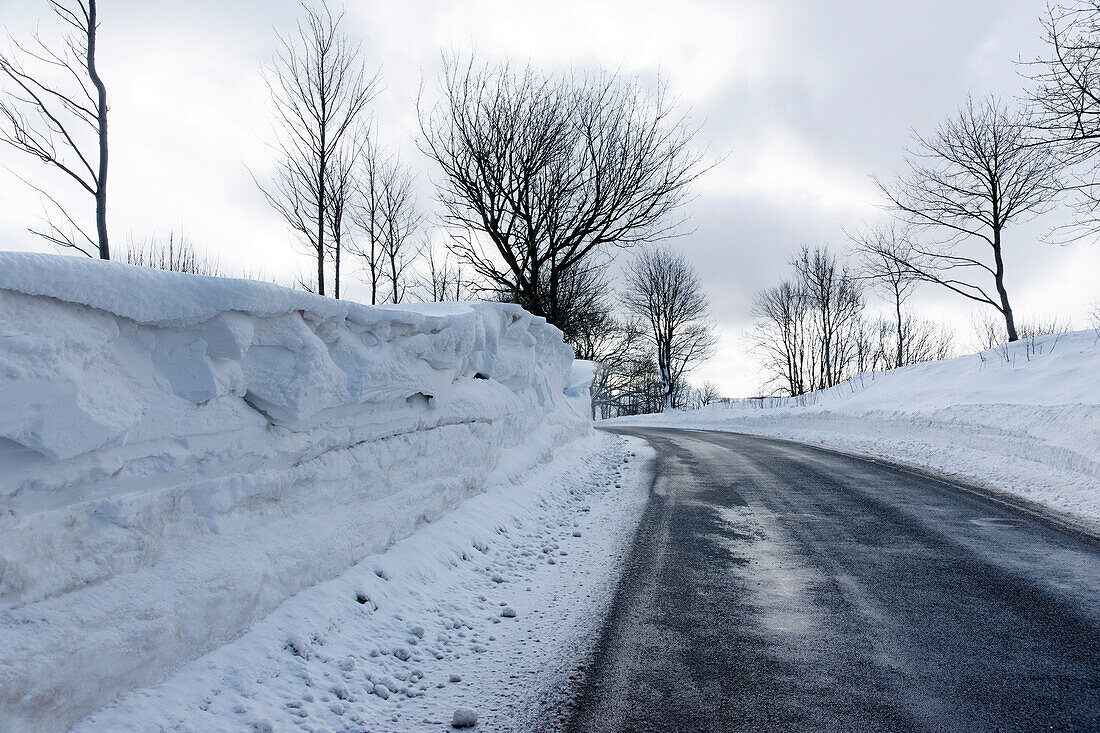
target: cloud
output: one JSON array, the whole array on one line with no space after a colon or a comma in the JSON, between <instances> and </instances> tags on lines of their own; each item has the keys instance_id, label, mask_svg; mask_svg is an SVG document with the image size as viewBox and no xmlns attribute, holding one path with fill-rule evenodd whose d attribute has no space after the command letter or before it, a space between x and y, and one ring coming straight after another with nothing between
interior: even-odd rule
<instances>
[{"instance_id":1,"label":"cloud","mask_svg":"<svg viewBox=\"0 0 1100 733\"><path fill-rule=\"evenodd\" d=\"M875 215L878 198L877 192L867 173L853 168L847 161L830 159L801 137L779 127L770 127L735 145L731 154L701 180L698 187L700 196L720 198L762 198L795 211L811 210L816 214L827 212L836 216L856 218Z\"/></svg>"},{"instance_id":2,"label":"cloud","mask_svg":"<svg viewBox=\"0 0 1100 733\"><path fill-rule=\"evenodd\" d=\"M430 102L441 51L458 50L556 69L597 65L651 78L660 73L701 123L700 143L725 160L702 180L689 207L691 234L675 241L700 269L723 331L719 355L698 374L717 381L725 394L751 394L762 380L742 338L753 293L784 276L787 261L802 242L843 245L843 230L880 216L871 173L887 176L899 167L910 126L927 131L970 92L1015 95L1024 84L1010 59L1038 54L1040 3L939 0L917 3L819 2L796 0L781 4L742 1L576 0L536 3L495 0L359 0L348 3L348 31L362 37L366 61L382 68L384 89L372 106L378 134L415 168L424 208L431 206L430 163L416 150L416 100L423 82ZM301 12L294 0L197 0L187 3L116 0L101 7L102 61L111 99L112 139L110 214L113 240L183 227L200 246L212 248L231 269L258 265L287 281L309 265L283 224L265 203L244 168L249 164L261 177L272 163L265 142L269 111L260 72L275 47L276 31L289 32ZM1047 300L1080 316L1093 294L1086 273L1095 271L1096 249L1059 249L1038 243L1045 224L1010 231L1009 276L1022 312L1040 311ZM38 212L37 197L0 169L0 246L17 249L43 246L24 232ZM34 162L0 149L0 162L58 189L78 214L91 214L90 203ZM45 1L0 2L8 29L20 37L47 11ZM971 306L927 288L914 302L965 327Z\"/></svg>"},{"instance_id":3,"label":"cloud","mask_svg":"<svg viewBox=\"0 0 1100 733\"><path fill-rule=\"evenodd\" d=\"M480 0L454 3L435 16L432 39L441 48L479 49L494 55L556 67L591 64L632 73L663 73L680 95L696 104L706 103L731 84L748 83L767 77L778 22L758 4L743 2L683 2L672 4L658 0L609 0L601 2L521 3L508 0Z\"/></svg>"}]
</instances>

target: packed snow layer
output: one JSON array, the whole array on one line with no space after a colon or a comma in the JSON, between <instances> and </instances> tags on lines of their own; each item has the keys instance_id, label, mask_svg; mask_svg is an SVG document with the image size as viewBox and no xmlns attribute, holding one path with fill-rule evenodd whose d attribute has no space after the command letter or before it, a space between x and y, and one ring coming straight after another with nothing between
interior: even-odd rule
<instances>
[{"instance_id":1,"label":"packed snow layer","mask_svg":"<svg viewBox=\"0 0 1100 733\"><path fill-rule=\"evenodd\" d=\"M518 472L589 428L565 395L573 356L556 329L515 306L483 303L371 307L325 299L258 282L182 275L94 260L22 253L0 253L0 638L0 730L59 729L127 690L155 682L186 661L236 637L291 595L335 576L480 492L508 450L510 471Z\"/></svg>"},{"instance_id":2,"label":"packed snow layer","mask_svg":"<svg viewBox=\"0 0 1100 733\"><path fill-rule=\"evenodd\" d=\"M1047 336L949 360L919 364L887 372L863 375L833 388L801 397L736 401L693 412L680 412L618 419L612 422L726 430L792 439L916 466L1041 504L1095 527L1100 527L1100 335L1090 330L1055 336Z\"/></svg>"},{"instance_id":3,"label":"packed snow layer","mask_svg":"<svg viewBox=\"0 0 1100 733\"><path fill-rule=\"evenodd\" d=\"M458 708L471 708L478 716L477 731L539 731L560 708L574 671L596 638L616 586L623 552L633 535L651 483L653 452L643 441L596 433L576 440L533 473L523 470L510 479L502 469L490 477L488 490L376 556L369 557L336 578L306 590L288 600L239 639L184 666L161 684L129 694L74 726L81 733L102 733L133 729L207 732L253 730L368 730L374 732L447 731Z\"/></svg>"}]
</instances>

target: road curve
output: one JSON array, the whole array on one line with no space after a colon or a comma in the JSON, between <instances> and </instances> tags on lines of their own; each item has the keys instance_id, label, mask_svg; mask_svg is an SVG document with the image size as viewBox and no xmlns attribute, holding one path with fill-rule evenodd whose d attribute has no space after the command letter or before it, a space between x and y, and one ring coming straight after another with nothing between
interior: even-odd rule
<instances>
[{"instance_id":1,"label":"road curve","mask_svg":"<svg viewBox=\"0 0 1100 733\"><path fill-rule=\"evenodd\" d=\"M659 453L652 492L597 651L564 717L568 731L969 731L1100 730L1100 542L930 477L795 443L728 433L650 428L614 428L647 439Z\"/></svg>"}]
</instances>

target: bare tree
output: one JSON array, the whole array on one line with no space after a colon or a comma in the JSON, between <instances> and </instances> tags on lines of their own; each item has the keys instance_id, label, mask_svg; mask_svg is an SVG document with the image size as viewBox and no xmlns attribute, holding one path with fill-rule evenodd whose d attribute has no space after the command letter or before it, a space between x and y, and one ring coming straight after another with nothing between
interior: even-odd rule
<instances>
[{"instance_id":1,"label":"bare tree","mask_svg":"<svg viewBox=\"0 0 1100 733\"><path fill-rule=\"evenodd\" d=\"M1074 167L1073 183L1066 187L1077 193L1078 224L1094 232L1100 230L1100 0L1075 0L1068 3L1049 5L1042 20L1050 55L1026 64L1034 86L1030 91L1031 124L1040 134L1041 142L1053 146L1064 162Z\"/></svg>"},{"instance_id":2,"label":"bare tree","mask_svg":"<svg viewBox=\"0 0 1100 733\"><path fill-rule=\"evenodd\" d=\"M361 145L359 136L352 134L335 150L326 171L325 196L326 222L330 234L328 246L334 265L333 296L337 299L341 299L341 277L342 253L349 241L352 221L352 212L358 192L356 178L361 152Z\"/></svg>"},{"instance_id":3,"label":"bare tree","mask_svg":"<svg viewBox=\"0 0 1100 733\"><path fill-rule=\"evenodd\" d=\"M768 384L789 395L797 395L814 390L829 388L853 376L853 369L867 368L874 351L869 341L863 318L864 301L860 284L846 268L839 265L835 256L825 247L804 247L791 263L795 271L795 277L758 293L754 301L753 314L759 319L752 336L756 348L762 355L769 377Z\"/></svg>"},{"instance_id":4,"label":"bare tree","mask_svg":"<svg viewBox=\"0 0 1100 733\"><path fill-rule=\"evenodd\" d=\"M440 252L428 241L424 241L419 248L423 254L424 272L419 279L419 291L423 300L430 302L459 301L470 295L471 285L465 278L460 264L451 259L449 251Z\"/></svg>"},{"instance_id":5,"label":"bare tree","mask_svg":"<svg viewBox=\"0 0 1100 733\"><path fill-rule=\"evenodd\" d=\"M905 345L903 362L897 362L896 341L896 324L889 318L870 319L863 321L855 371L859 373L880 370L886 370L926 361L946 359L952 354L954 337L952 331L943 325L907 313L903 318L902 335Z\"/></svg>"},{"instance_id":6,"label":"bare tree","mask_svg":"<svg viewBox=\"0 0 1100 733\"><path fill-rule=\"evenodd\" d=\"M611 294L613 290L608 277L610 258L598 253L583 260L561 275L555 296L559 309L570 314L568 321L568 332L563 332L564 340L573 347L578 358L588 358L599 351L599 341L608 337L608 329L614 330L617 319L611 314L614 309Z\"/></svg>"},{"instance_id":7,"label":"bare tree","mask_svg":"<svg viewBox=\"0 0 1100 733\"><path fill-rule=\"evenodd\" d=\"M847 370L855 354L857 336L864 303L860 286L847 268L838 266L836 258L826 247L811 248L804 246L793 262L809 314L816 330L816 355L819 368L813 388L822 389L833 386L848 377Z\"/></svg>"},{"instance_id":8,"label":"bare tree","mask_svg":"<svg viewBox=\"0 0 1100 733\"><path fill-rule=\"evenodd\" d=\"M815 370L808 302L805 292L797 281L786 280L775 286L756 293L751 314L759 320L752 333L754 345L762 357L764 367L769 375L767 385L776 385L781 392L794 397L810 390Z\"/></svg>"},{"instance_id":9,"label":"bare tree","mask_svg":"<svg viewBox=\"0 0 1100 733\"><path fill-rule=\"evenodd\" d=\"M398 303L404 298L410 279L408 270L417 253L412 243L413 236L421 224L421 218L416 208L411 174L395 160L383 172L381 180L381 221L380 241L384 264L384 276L389 285L391 302Z\"/></svg>"},{"instance_id":10,"label":"bare tree","mask_svg":"<svg viewBox=\"0 0 1100 733\"><path fill-rule=\"evenodd\" d=\"M395 156L383 154L373 137L368 136L362 144L355 202L352 217L360 236L351 251L361 259L371 293L371 303L375 304L389 297L393 303L400 302L404 297L411 279L409 268L417 253L412 240L421 223L421 217L417 211L410 172Z\"/></svg>"},{"instance_id":11,"label":"bare tree","mask_svg":"<svg viewBox=\"0 0 1100 733\"><path fill-rule=\"evenodd\" d=\"M351 212L352 220L359 236L350 247L350 252L359 258L366 275L366 282L370 289L370 304L377 304L382 293L384 273L384 255L382 243L382 232L384 228L384 181L386 170L386 162L383 158L372 134L366 134L359 158L359 169L356 179L356 194Z\"/></svg>"},{"instance_id":12,"label":"bare tree","mask_svg":"<svg viewBox=\"0 0 1100 733\"><path fill-rule=\"evenodd\" d=\"M1022 114L1011 112L993 97L977 102L970 98L955 116L943 122L932 137L916 136L917 149L909 154L908 172L891 185L877 182L893 207L916 226L946 233L946 240L935 246L913 245L911 259L894 259L915 277L941 285L962 296L997 309L1004 319L1009 342L1018 338L1004 278L1003 231L1010 224L1041 213L1059 192L1058 162L1049 148L1029 144L1027 120ZM987 258L961 249L962 243L983 243L989 248ZM977 280L991 278L995 293ZM880 249L878 255L893 257L888 251Z\"/></svg>"},{"instance_id":13,"label":"bare tree","mask_svg":"<svg viewBox=\"0 0 1100 733\"><path fill-rule=\"evenodd\" d=\"M8 54L0 53L0 71L10 84L0 105L0 140L62 172L95 199L96 235L94 239L85 232L54 196L41 187L31 184L59 213L63 221L56 223L47 209L44 219L44 229L29 231L59 246L76 249L87 255L110 259L107 225L108 111L106 87L97 70L96 59L98 22L96 0L49 0L50 9L69 30L58 47L52 47L35 32L33 46L11 41ZM50 72L61 72L56 85L46 78ZM40 68L36 71L28 70L23 61L29 61Z\"/></svg>"},{"instance_id":14,"label":"bare tree","mask_svg":"<svg viewBox=\"0 0 1100 733\"><path fill-rule=\"evenodd\" d=\"M599 417L605 419L618 416L650 413L659 411L664 403L657 366L652 354L647 336L648 325L637 319L615 320L605 338L599 341L592 360L598 363L591 386L593 418Z\"/></svg>"},{"instance_id":15,"label":"bare tree","mask_svg":"<svg viewBox=\"0 0 1100 733\"><path fill-rule=\"evenodd\" d=\"M583 268L576 268L570 275L565 296L576 313L572 338L568 341L574 350L576 358L595 361L606 360L609 349L615 351L612 343L616 341L625 324L613 314L612 289L607 276L607 270L603 263L596 264L586 262Z\"/></svg>"},{"instance_id":16,"label":"bare tree","mask_svg":"<svg viewBox=\"0 0 1100 733\"><path fill-rule=\"evenodd\" d=\"M906 344L905 362L898 364L887 364L886 368L890 368L923 362L950 358L954 350L954 335L952 330L943 324L919 318L911 314L906 317L904 328Z\"/></svg>"},{"instance_id":17,"label":"bare tree","mask_svg":"<svg viewBox=\"0 0 1100 733\"><path fill-rule=\"evenodd\" d=\"M705 381L702 386L698 389L698 400L701 407L705 407L720 400L721 396L716 385L709 381Z\"/></svg>"},{"instance_id":18,"label":"bare tree","mask_svg":"<svg viewBox=\"0 0 1100 733\"><path fill-rule=\"evenodd\" d=\"M907 357L908 336L912 331L906 329L905 305L920 279L914 275L910 264L922 264L922 258L915 252L910 232L896 222L850 236L860 256L860 269L864 278L869 280L889 298L894 314L894 350L893 365L900 366L910 363Z\"/></svg>"},{"instance_id":19,"label":"bare tree","mask_svg":"<svg viewBox=\"0 0 1100 733\"><path fill-rule=\"evenodd\" d=\"M569 337L572 329L568 307L559 296L568 273L595 252L610 246L657 240L675 234L681 223L672 215L684 199L689 184L701 174L700 156L690 148L694 132L663 89L652 96L645 95L638 84L612 74L548 76L527 68L519 73L508 67L477 66L472 59L465 65L446 59L442 82L444 102L421 113L423 148L443 172L437 191L445 222L455 230L452 249L492 292L548 319Z\"/></svg>"},{"instance_id":20,"label":"bare tree","mask_svg":"<svg viewBox=\"0 0 1100 733\"><path fill-rule=\"evenodd\" d=\"M716 341L713 327L709 321L709 306L698 275L683 254L666 247L641 249L628 266L623 303L629 312L644 320L648 325L648 337L654 349L665 410L677 407L674 398L680 388L683 376L691 368L712 355Z\"/></svg>"},{"instance_id":21,"label":"bare tree","mask_svg":"<svg viewBox=\"0 0 1100 733\"><path fill-rule=\"evenodd\" d=\"M971 330L976 339L978 349L982 351L991 349L1004 343L1005 333L998 322L998 318L990 313L984 311L972 314L971 325Z\"/></svg>"},{"instance_id":22,"label":"bare tree","mask_svg":"<svg viewBox=\"0 0 1100 733\"><path fill-rule=\"evenodd\" d=\"M593 420L599 416L605 418L620 414L617 404L624 394L634 390L633 381L640 371L634 366L646 356L644 352L645 331L637 320L621 320L607 313L605 318L590 321L585 329L581 347L575 349L576 358L596 362L596 367L591 388Z\"/></svg>"},{"instance_id":23,"label":"bare tree","mask_svg":"<svg viewBox=\"0 0 1100 733\"><path fill-rule=\"evenodd\" d=\"M331 250L326 230L330 214L327 197L332 177L331 169L342 147L361 125L366 106L376 93L378 74L368 74L362 61L359 46L351 43L339 28L344 12L334 15L323 2L321 11L305 6L306 16L293 36L280 37L280 47L266 76L279 130L276 148L280 159L274 181L269 186L259 185L268 201L305 240L316 259L316 292L325 296L324 264Z\"/></svg>"}]
</instances>

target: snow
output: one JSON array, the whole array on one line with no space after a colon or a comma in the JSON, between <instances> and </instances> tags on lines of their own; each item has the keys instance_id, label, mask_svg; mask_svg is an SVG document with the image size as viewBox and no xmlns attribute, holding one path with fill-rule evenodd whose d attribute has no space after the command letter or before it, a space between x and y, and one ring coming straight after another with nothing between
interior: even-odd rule
<instances>
[{"instance_id":1,"label":"snow","mask_svg":"<svg viewBox=\"0 0 1100 733\"><path fill-rule=\"evenodd\" d=\"M538 730L569 688L569 678L595 641L616 585L622 557L643 509L652 475L653 451L642 441L599 433L576 439L516 484L502 468L492 474L487 491L462 503L457 509L332 579L294 595L238 639L187 664L159 685L133 692L76 724L75 733L127 730L140 720L142 729L184 731L290 730L450 731L455 710L464 707L478 712L478 731ZM501 616L508 606L518 610L516 618Z\"/></svg>"},{"instance_id":2,"label":"snow","mask_svg":"<svg viewBox=\"0 0 1100 733\"><path fill-rule=\"evenodd\" d=\"M581 414L585 395L559 331L512 305L483 303L372 307L326 299L257 282L184 275L79 258L0 251L0 639L0 730L57 730L129 691L160 682L187 662L236 639L293 597L355 571L357 590L381 599L398 565L367 566L404 538L424 532L492 486L501 497L549 489L525 483L537 465L584 455L593 465L570 464L581 478L603 465L589 454L594 434ZM436 546L407 552L403 585L413 589L439 571ZM297 649L305 661L329 657L311 652L320 626L307 633L278 632L277 649ZM312 599L320 618L345 618L316 597ZM489 532L479 524L466 529L465 541ZM509 597L523 621L531 607ZM292 627L305 617L292 610L285 617ZM354 603L355 615L374 604Z\"/></svg>"},{"instance_id":3,"label":"snow","mask_svg":"<svg viewBox=\"0 0 1100 733\"><path fill-rule=\"evenodd\" d=\"M595 362L584 360L574 360L571 367L564 393L576 413L581 416L587 418L591 416L591 393L590 388L592 384L597 366Z\"/></svg>"},{"instance_id":4,"label":"snow","mask_svg":"<svg viewBox=\"0 0 1100 733\"><path fill-rule=\"evenodd\" d=\"M1045 506L1075 523L1100 528L1100 347L1100 336L1094 330L1023 340L1008 346L943 361L923 363L882 373L864 374L834 388L796 398L734 401L695 411L615 419L610 423L656 425L732 431L790 439L920 468Z\"/></svg>"},{"instance_id":5,"label":"snow","mask_svg":"<svg viewBox=\"0 0 1100 733\"><path fill-rule=\"evenodd\" d=\"M462 728L471 727L477 724L478 718L477 712L471 708L465 707L461 707L455 710L452 720L452 727L457 728Z\"/></svg>"}]
</instances>

